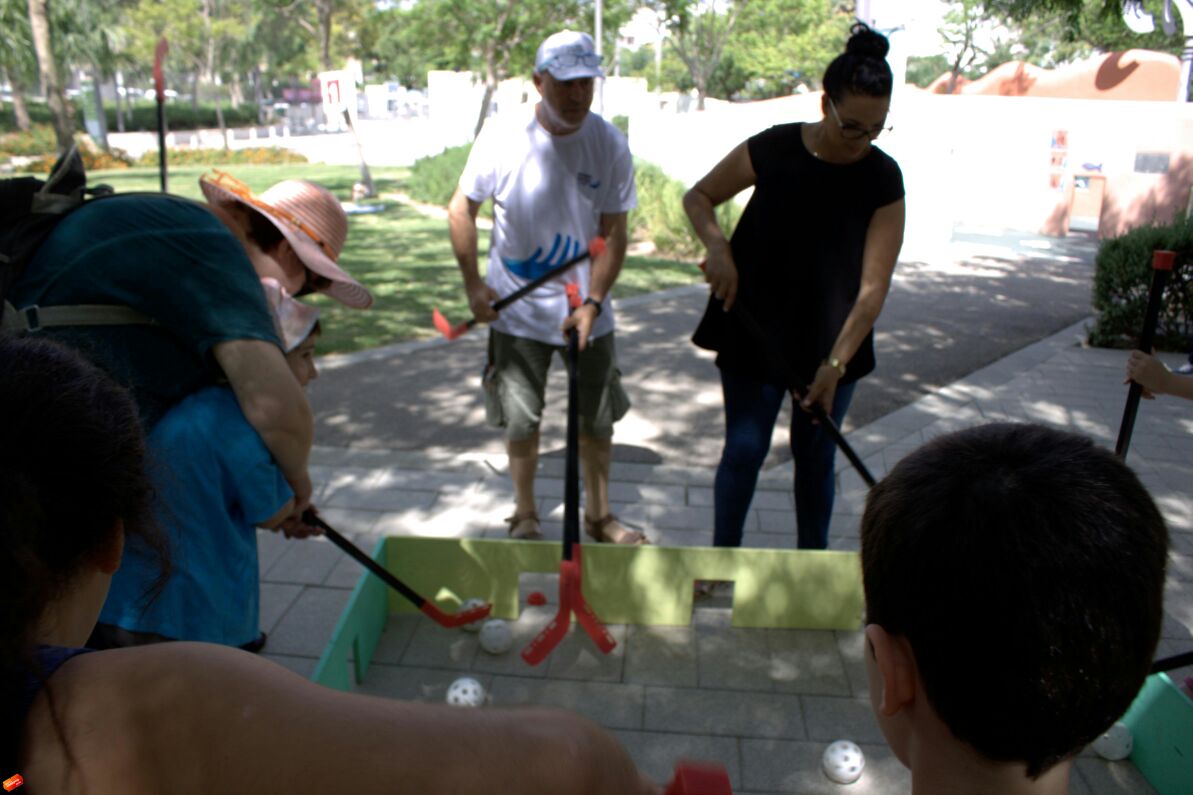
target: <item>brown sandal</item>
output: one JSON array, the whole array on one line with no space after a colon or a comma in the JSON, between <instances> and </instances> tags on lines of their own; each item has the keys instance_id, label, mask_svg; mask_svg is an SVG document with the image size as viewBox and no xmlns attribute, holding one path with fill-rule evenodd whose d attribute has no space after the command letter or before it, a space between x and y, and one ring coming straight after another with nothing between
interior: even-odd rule
<instances>
[{"instance_id":1,"label":"brown sandal","mask_svg":"<svg viewBox=\"0 0 1193 795\"><path fill-rule=\"evenodd\" d=\"M508 535L511 539L520 540L539 540L543 538L536 511L531 511L521 514L516 513L503 521L509 524ZM525 523L532 522L528 529Z\"/></svg>"},{"instance_id":2,"label":"brown sandal","mask_svg":"<svg viewBox=\"0 0 1193 795\"><path fill-rule=\"evenodd\" d=\"M641 532L625 528L617 517L611 513L602 518L594 520L584 516L586 534L597 542L608 542L617 544L640 545L650 544L648 538ZM608 528L612 525L621 532L613 536L609 535Z\"/></svg>"}]
</instances>

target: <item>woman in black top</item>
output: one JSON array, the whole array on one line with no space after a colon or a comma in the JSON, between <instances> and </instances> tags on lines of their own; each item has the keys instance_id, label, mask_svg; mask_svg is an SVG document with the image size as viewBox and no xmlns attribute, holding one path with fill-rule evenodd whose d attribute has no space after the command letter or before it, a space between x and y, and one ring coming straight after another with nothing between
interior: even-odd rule
<instances>
[{"instance_id":1,"label":"woman in black top","mask_svg":"<svg viewBox=\"0 0 1193 795\"><path fill-rule=\"evenodd\" d=\"M713 295L692 341L701 347L717 351L726 411L726 440L715 483L715 545L737 546L783 397L790 391L802 410L793 412L791 443L795 464L795 498L799 548L826 548L834 494L834 443L808 412L816 403L840 425L858 379L874 369L873 326L883 306L902 240L905 214L901 171L893 159L871 144L886 128L893 77L884 57L890 46L884 37L858 22L843 53L825 70L821 121L774 126L737 146L684 196L684 208L707 250L706 277ZM726 240L714 217L714 208L751 185L755 190L730 240Z\"/></svg>"}]
</instances>

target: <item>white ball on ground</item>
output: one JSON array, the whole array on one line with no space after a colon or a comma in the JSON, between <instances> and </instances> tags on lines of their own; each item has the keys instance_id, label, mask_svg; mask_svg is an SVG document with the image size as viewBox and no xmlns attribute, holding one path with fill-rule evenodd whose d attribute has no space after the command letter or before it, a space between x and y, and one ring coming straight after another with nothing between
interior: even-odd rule
<instances>
[{"instance_id":1,"label":"white ball on ground","mask_svg":"<svg viewBox=\"0 0 1193 795\"><path fill-rule=\"evenodd\" d=\"M470 609L482 607L486 604L485 600L478 598L471 598L460 604L459 612L463 612ZM484 622L484 618L461 626L462 629L469 632L478 632Z\"/></svg>"},{"instance_id":2,"label":"white ball on ground","mask_svg":"<svg viewBox=\"0 0 1193 795\"><path fill-rule=\"evenodd\" d=\"M449 705L465 707L480 707L485 703L487 695L484 686L476 679L469 677L463 677L452 682L447 691L446 701Z\"/></svg>"},{"instance_id":3,"label":"white ball on ground","mask_svg":"<svg viewBox=\"0 0 1193 795\"><path fill-rule=\"evenodd\" d=\"M1123 722L1116 722L1104 733L1094 740L1091 746L1095 753L1104 759L1111 761L1117 761L1125 759L1130 755L1133 749L1133 737L1129 728Z\"/></svg>"},{"instance_id":4,"label":"white ball on ground","mask_svg":"<svg viewBox=\"0 0 1193 795\"><path fill-rule=\"evenodd\" d=\"M830 744L826 749L822 758L822 767L826 776L835 783L848 785L858 781L866 764L863 753L858 745L848 740L839 740Z\"/></svg>"},{"instance_id":5,"label":"white ball on ground","mask_svg":"<svg viewBox=\"0 0 1193 795\"><path fill-rule=\"evenodd\" d=\"M513 636L512 631L508 623L501 619L489 619L483 623L479 631L479 644L484 651L496 655L507 652L513 644Z\"/></svg>"}]
</instances>

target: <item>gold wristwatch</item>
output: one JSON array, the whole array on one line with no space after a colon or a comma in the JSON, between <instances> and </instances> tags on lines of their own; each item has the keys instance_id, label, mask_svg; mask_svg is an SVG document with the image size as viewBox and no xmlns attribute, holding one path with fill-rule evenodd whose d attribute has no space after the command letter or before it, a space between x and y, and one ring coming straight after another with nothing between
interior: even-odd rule
<instances>
[{"instance_id":1,"label":"gold wristwatch","mask_svg":"<svg viewBox=\"0 0 1193 795\"><path fill-rule=\"evenodd\" d=\"M837 357L829 357L823 362L837 371L840 377L844 376L846 372L846 364L842 362Z\"/></svg>"}]
</instances>

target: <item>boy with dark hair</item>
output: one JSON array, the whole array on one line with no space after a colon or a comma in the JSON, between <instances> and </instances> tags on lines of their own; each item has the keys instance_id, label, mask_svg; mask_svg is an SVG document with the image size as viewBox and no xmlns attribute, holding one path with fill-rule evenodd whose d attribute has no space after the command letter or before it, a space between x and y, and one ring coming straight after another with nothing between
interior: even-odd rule
<instances>
[{"instance_id":1,"label":"boy with dark hair","mask_svg":"<svg viewBox=\"0 0 1193 795\"><path fill-rule=\"evenodd\" d=\"M1168 538L1165 523L1151 498L1129 467L1085 437L1035 425L991 424L936 438L904 459L870 493L862 523L862 564L867 607L866 656L872 705L893 752L912 772L913 792L1068 793L1071 758L1127 711L1147 675L1160 632Z\"/></svg>"}]
</instances>

